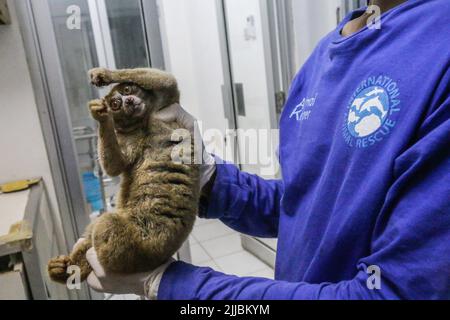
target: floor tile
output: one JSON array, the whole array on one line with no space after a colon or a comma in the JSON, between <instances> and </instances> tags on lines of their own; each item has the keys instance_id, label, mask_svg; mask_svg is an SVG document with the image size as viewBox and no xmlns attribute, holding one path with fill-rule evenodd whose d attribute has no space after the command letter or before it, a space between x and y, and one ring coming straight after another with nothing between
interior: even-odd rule
<instances>
[{"instance_id":1,"label":"floor tile","mask_svg":"<svg viewBox=\"0 0 450 320\"><path fill-rule=\"evenodd\" d=\"M189 242L191 246L192 245L198 244L198 242L194 235L192 233L189 238Z\"/></svg>"},{"instance_id":2,"label":"floor tile","mask_svg":"<svg viewBox=\"0 0 450 320\"><path fill-rule=\"evenodd\" d=\"M194 228L193 234L196 239L200 243L204 241L213 239L234 233L234 231L226 226L222 223L219 221L214 221L214 222L198 226Z\"/></svg>"},{"instance_id":3,"label":"floor tile","mask_svg":"<svg viewBox=\"0 0 450 320\"><path fill-rule=\"evenodd\" d=\"M214 239L205 241L200 244L213 259L218 258L235 253L239 252L243 250L241 243L241 239L239 233L236 233Z\"/></svg>"},{"instance_id":4,"label":"floor tile","mask_svg":"<svg viewBox=\"0 0 450 320\"><path fill-rule=\"evenodd\" d=\"M191 253L192 263L195 264L211 260L211 258L203 248L203 247L198 244L194 244L196 245L191 245Z\"/></svg>"},{"instance_id":5,"label":"floor tile","mask_svg":"<svg viewBox=\"0 0 450 320\"><path fill-rule=\"evenodd\" d=\"M268 266L249 253L245 251L241 251L241 252L230 255L224 257L218 258L214 260L217 264L225 273L240 276L244 276L264 269Z\"/></svg>"}]
</instances>

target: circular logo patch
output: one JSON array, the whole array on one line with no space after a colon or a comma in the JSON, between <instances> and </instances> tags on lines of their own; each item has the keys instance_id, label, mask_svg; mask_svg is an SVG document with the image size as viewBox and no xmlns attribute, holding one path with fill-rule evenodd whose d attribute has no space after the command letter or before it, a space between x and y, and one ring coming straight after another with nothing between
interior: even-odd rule
<instances>
[{"instance_id":1,"label":"circular logo patch","mask_svg":"<svg viewBox=\"0 0 450 320\"><path fill-rule=\"evenodd\" d=\"M389 78L380 76L382 77L372 77L362 82L351 98L346 115L343 129L346 142L352 147L365 148L373 145L383 140L390 134L396 123L395 116L400 110L399 106L400 102L399 97L400 93L396 82Z\"/></svg>"}]
</instances>

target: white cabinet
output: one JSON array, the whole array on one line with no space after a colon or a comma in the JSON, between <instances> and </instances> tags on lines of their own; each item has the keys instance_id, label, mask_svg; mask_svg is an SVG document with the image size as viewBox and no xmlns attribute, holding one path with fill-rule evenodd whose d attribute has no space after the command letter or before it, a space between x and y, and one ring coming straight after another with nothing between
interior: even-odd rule
<instances>
[{"instance_id":1,"label":"white cabinet","mask_svg":"<svg viewBox=\"0 0 450 320\"><path fill-rule=\"evenodd\" d=\"M46 300L51 299L69 299L74 293L69 292L65 286L57 285L51 282L47 273L47 263L49 259L66 250L58 245L64 243L56 234L53 214L48 205L46 194L42 182L28 190L9 194L0 194L0 300L5 299L19 300L26 299Z\"/></svg>"},{"instance_id":2,"label":"white cabinet","mask_svg":"<svg viewBox=\"0 0 450 320\"><path fill-rule=\"evenodd\" d=\"M0 273L0 287L1 285L0 294L0 300L28 300L29 296L27 287L27 283L23 265L22 263L19 263L14 266L12 270L8 272Z\"/></svg>"}]
</instances>

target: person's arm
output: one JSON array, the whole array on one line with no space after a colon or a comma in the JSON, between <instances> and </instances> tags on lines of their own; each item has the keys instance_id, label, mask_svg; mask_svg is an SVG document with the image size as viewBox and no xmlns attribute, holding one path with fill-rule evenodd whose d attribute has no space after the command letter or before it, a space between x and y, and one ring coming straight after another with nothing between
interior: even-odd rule
<instances>
[{"instance_id":1,"label":"person's arm","mask_svg":"<svg viewBox=\"0 0 450 320\"><path fill-rule=\"evenodd\" d=\"M266 180L254 175L249 174L241 171L234 165L217 159L216 172L208 191L207 196L203 196L200 205L200 216L204 218L213 219L219 219L231 228L242 233L253 236L262 237L277 237L278 231L281 198L283 193L283 185L281 180Z\"/></svg>"},{"instance_id":2,"label":"person's arm","mask_svg":"<svg viewBox=\"0 0 450 320\"><path fill-rule=\"evenodd\" d=\"M371 255L362 258L355 267L355 278L337 283L312 284L303 282L292 283L255 278L240 278L219 273L207 268L199 268L180 262L173 263L164 274L158 292L158 299L236 299L240 300L283 299L450 299L450 122L449 118L450 98L447 98L441 106L430 113L417 134L419 138L404 152L395 161L393 174L394 180L376 224L372 237ZM273 208L269 204L276 198L269 196L276 187L240 173L229 165L221 169L223 178L217 184L217 197L232 218L235 214L230 210L237 209L237 216L246 221L250 209L264 212L263 208ZM370 290L367 285L370 275L366 273L370 266L377 266L381 272L381 290ZM236 201L231 200L232 189L239 194ZM223 198L229 201L221 200L222 188L226 189ZM265 205L252 202L260 198ZM241 187L247 184L252 185L248 189ZM249 190L256 190L256 196Z\"/></svg>"}]
</instances>

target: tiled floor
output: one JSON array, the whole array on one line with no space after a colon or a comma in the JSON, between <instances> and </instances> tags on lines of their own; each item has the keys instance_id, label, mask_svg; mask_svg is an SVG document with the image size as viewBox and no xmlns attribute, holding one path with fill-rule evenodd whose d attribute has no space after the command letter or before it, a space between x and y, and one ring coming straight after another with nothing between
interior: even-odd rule
<instances>
[{"instance_id":1,"label":"tiled floor","mask_svg":"<svg viewBox=\"0 0 450 320\"><path fill-rule=\"evenodd\" d=\"M217 271L227 274L240 276L259 277L274 279L274 271L272 269L257 258L243 249L241 245L240 235L217 220L211 220L197 219L193 232L189 239L191 247L192 264L203 267L209 267ZM135 300L140 297L130 295L122 296L122 295L108 297L112 300Z\"/></svg>"},{"instance_id":2,"label":"tiled floor","mask_svg":"<svg viewBox=\"0 0 450 320\"><path fill-rule=\"evenodd\" d=\"M226 226L218 220L210 220L198 219L194 228L193 233L190 238L192 259L192 264L199 266L207 266L224 273L240 276L250 276L270 278L274 277L272 269L257 258L242 248L239 234Z\"/></svg>"}]
</instances>

